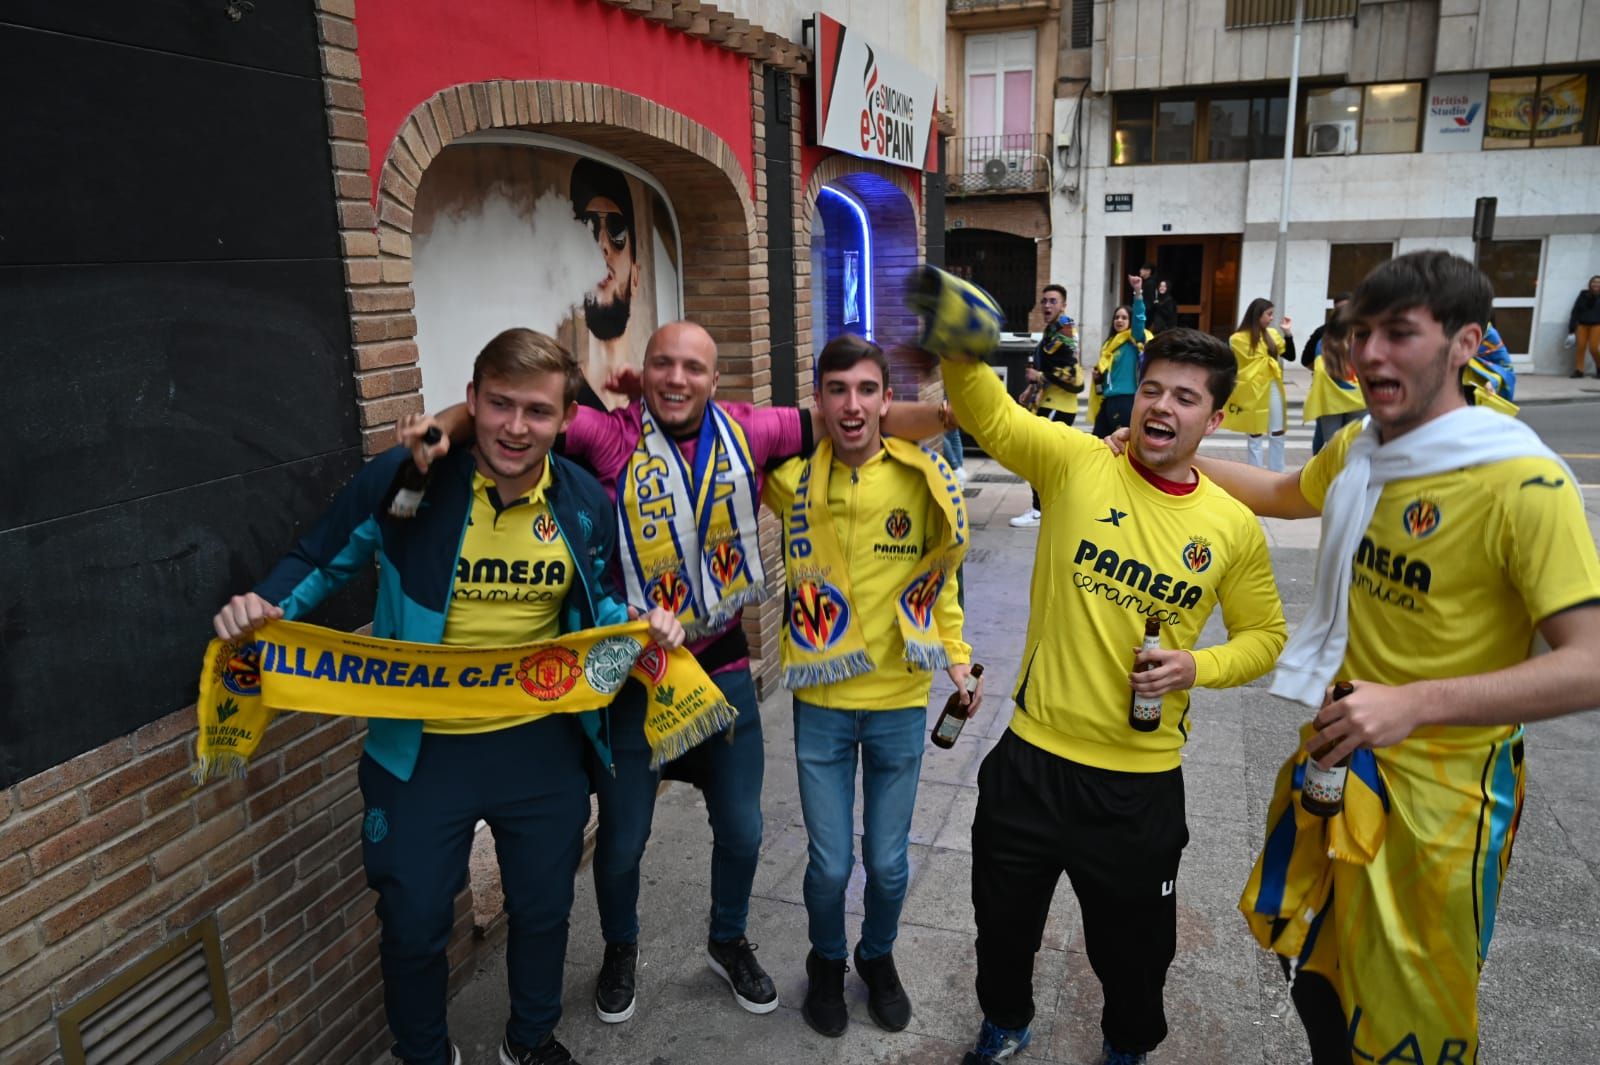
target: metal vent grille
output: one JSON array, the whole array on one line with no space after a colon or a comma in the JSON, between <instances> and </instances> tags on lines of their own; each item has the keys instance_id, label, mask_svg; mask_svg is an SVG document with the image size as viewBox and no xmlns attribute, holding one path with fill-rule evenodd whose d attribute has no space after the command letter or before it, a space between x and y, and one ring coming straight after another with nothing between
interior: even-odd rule
<instances>
[{"instance_id":1,"label":"metal vent grille","mask_svg":"<svg viewBox=\"0 0 1600 1065\"><path fill-rule=\"evenodd\" d=\"M66 1065L181 1065L231 1027L231 1019L215 919L210 918L165 944L62 1013L59 1020L63 1057Z\"/></svg>"},{"instance_id":2,"label":"metal vent grille","mask_svg":"<svg viewBox=\"0 0 1600 1065\"><path fill-rule=\"evenodd\" d=\"M1093 42L1093 0L1072 0L1070 31L1070 47L1074 49L1082 49L1091 47Z\"/></svg>"}]
</instances>

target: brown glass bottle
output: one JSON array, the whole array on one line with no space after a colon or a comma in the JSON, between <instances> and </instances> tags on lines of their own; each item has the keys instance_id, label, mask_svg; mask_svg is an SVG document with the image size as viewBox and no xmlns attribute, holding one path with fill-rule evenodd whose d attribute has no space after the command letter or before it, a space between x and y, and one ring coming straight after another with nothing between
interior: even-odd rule
<instances>
[{"instance_id":1,"label":"brown glass bottle","mask_svg":"<svg viewBox=\"0 0 1600 1065\"><path fill-rule=\"evenodd\" d=\"M424 473L412 461L406 461L402 465L397 478L396 490L389 507L389 515L398 518L410 518L415 516L431 479L431 469ZM424 444L430 446L438 443L442 438L442 431L435 425L428 428L421 439Z\"/></svg>"},{"instance_id":2,"label":"brown glass bottle","mask_svg":"<svg viewBox=\"0 0 1600 1065\"><path fill-rule=\"evenodd\" d=\"M1162 697L1157 697L1150 700L1143 700L1135 693L1130 696L1129 724L1131 728L1143 732L1155 731L1160 725L1162 712ZM1146 619L1145 624L1142 651L1160 650L1160 624L1154 617ZM1141 672L1153 666L1147 666L1135 668Z\"/></svg>"},{"instance_id":3,"label":"brown glass bottle","mask_svg":"<svg viewBox=\"0 0 1600 1065\"><path fill-rule=\"evenodd\" d=\"M1349 761L1348 754L1334 766L1325 768L1318 765L1314 754L1306 761L1301 794L1301 805L1307 812L1320 817L1331 817L1342 811ZM1353 693L1353 685L1341 680L1333 686L1332 699L1337 701ZM1318 732L1323 726L1317 725Z\"/></svg>"},{"instance_id":4,"label":"brown glass bottle","mask_svg":"<svg viewBox=\"0 0 1600 1065\"><path fill-rule=\"evenodd\" d=\"M959 737L968 715L960 700L961 692L957 691L950 695L931 733L931 740L936 746L946 749L951 748ZM974 663L971 667L965 682L964 689L970 699L984 670L983 664Z\"/></svg>"}]
</instances>

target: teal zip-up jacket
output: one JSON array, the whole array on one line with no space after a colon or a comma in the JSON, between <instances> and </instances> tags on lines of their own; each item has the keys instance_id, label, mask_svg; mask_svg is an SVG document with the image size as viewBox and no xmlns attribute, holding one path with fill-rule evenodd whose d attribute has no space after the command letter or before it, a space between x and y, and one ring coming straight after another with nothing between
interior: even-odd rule
<instances>
[{"instance_id":1,"label":"teal zip-up jacket","mask_svg":"<svg viewBox=\"0 0 1600 1065\"><path fill-rule=\"evenodd\" d=\"M419 512L411 519L396 519L386 514L399 470L411 455L399 446L374 458L339 492L322 518L275 566L254 592L283 609L286 619L302 618L376 557L379 569L372 633L376 637L441 644L471 501L475 465L469 450L452 451L436 463ZM576 575L560 611L561 632L571 632L628 621L627 606L612 593L605 571L615 548L616 526L609 498L592 476L573 463L552 453L551 483L545 497L574 561ZM377 763L403 781L410 779L421 744L422 722L370 717L365 750ZM589 711L577 715L604 765L611 766L608 711Z\"/></svg>"}]
</instances>

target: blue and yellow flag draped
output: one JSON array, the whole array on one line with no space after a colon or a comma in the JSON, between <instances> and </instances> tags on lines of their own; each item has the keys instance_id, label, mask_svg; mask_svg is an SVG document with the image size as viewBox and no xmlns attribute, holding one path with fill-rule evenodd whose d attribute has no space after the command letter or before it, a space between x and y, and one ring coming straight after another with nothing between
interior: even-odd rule
<instances>
[{"instance_id":1,"label":"blue and yellow flag draped","mask_svg":"<svg viewBox=\"0 0 1600 1065\"><path fill-rule=\"evenodd\" d=\"M197 784L219 774L241 775L273 719L282 711L409 720L523 717L531 712L574 713L606 707L632 674L650 689L645 730L656 767L730 725L737 712L686 649L664 652L649 640L647 622L635 621L513 647L483 648L413 643L363 636L298 622L272 621L261 628L250 643L235 644L213 639L206 649L197 704L199 724L194 775Z\"/></svg>"}]
</instances>

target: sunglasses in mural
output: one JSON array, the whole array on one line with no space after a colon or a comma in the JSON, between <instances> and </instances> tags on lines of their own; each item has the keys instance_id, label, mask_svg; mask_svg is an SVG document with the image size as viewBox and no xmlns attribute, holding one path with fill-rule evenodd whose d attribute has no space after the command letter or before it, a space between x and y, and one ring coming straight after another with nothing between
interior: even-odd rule
<instances>
[{"instance_id":1,"label":"sunglasses in mural","mask_svg":"<svg viewBox=\"0 0 1600 1065\"><path fill-rule=\"evenodd\" d=\"M614 249L620 251L626 246L627 234L627 224L621 212L591 210L582 213L579 218L588 224L594 237L598 241L603 230L607 239Z\"/></svg>"}]
</instances>

